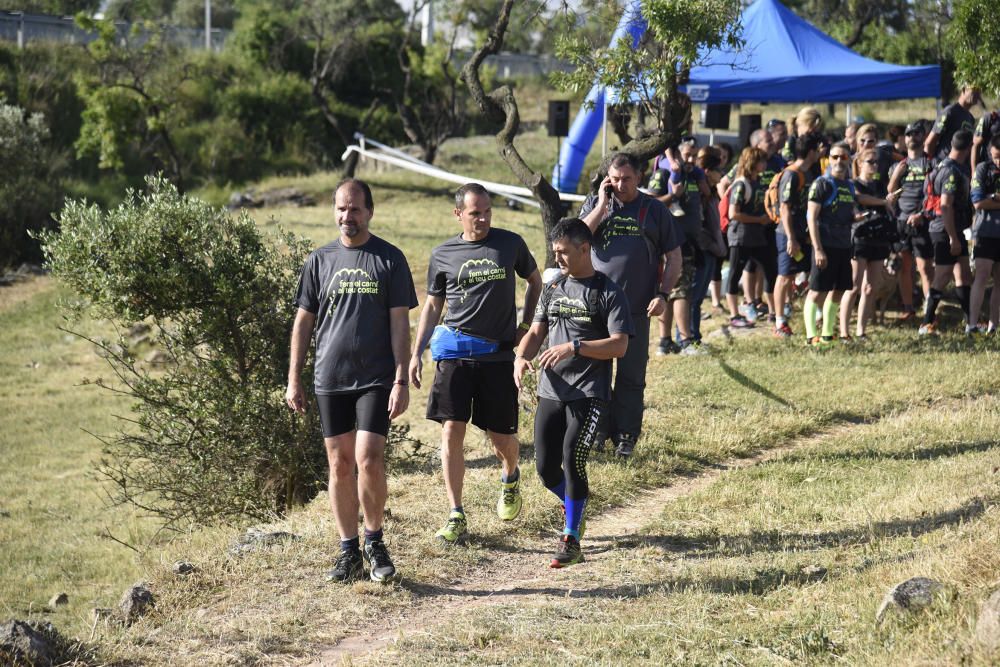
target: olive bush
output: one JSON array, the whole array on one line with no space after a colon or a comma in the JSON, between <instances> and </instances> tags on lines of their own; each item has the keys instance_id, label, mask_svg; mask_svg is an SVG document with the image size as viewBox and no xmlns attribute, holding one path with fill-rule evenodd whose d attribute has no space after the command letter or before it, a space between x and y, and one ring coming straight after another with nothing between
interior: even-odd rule
<instances>
[{"instance_id":1,"label":"olive bush","mask_svg":"<svg viewBox=\"0 0 1000 667\"><path fill-rule=\"evenodd\" d=\"M39 114L26 115L20 107L6 104L0 100L0 273L7 267L25 259L34 259L38 249L29 237L30 233L51 224L50 207L59 192L53 181L49 152L45 145L48 134L43 115Z\"/></svg>"},{"instance_id":2,"label":"olive bush","mask_svg":"<svg viewBox=\"0 0 1000 667\"><path fill-rule=\"evenodd\" d=\"M49 268L78 295L68 308L111 320L120 332L116 340L94 340L114 370L115 380L96 383L135 398L134 413L124 418L119 433L102 438L106 451L100 466L115 501L135 503L173 525L190 521L205 523L245 517L265 519L314 496L321 486L326 466L315 411L303 416L292 415L282 401L288 365L288 337L294 314L293 296L300 267L309 249L307 242L291 235L265 236L246 213L235 216L180 193L165 179L149 178L146 193L129 192L124 203L109 212L81 201L70 201L59 215L60 231L41 235ZM135 322L150 328L149 339L137 344ZM311 365L303 378L311 378Z\"/></svg>"}]
</instances>

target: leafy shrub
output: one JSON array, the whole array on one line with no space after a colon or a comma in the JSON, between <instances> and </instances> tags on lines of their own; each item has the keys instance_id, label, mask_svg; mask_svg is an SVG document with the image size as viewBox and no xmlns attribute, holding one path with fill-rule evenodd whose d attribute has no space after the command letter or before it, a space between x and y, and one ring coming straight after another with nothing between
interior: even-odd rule
<instances>
[{"instance_id":1,"label":"leafy shrub","mask_svg":"<svg viewBox=\"0 0 1000 667\"><path fill-rule=\"evenodd\" d=\"M28 234L41 229L51 223L50 210L58 196L58 187L52 180L51 157L45 143L49 135L42 114L26 115L20 107L0 103L0 269L25 259L34 259L37 254L37 247Z\"/></svg>"},{"instance_id":2,"label":"leafy shrub","mask_svg":"<svg viewBox=\"0 0 1000 667\"><path fill-rule=\"evenodd\" d=\"M171 524L184 521L209 522L245 517L265 519L315 495L326 467L316 415L294 416L282 401L288 364L288 338L294 311L291 297L309 244L290 235L266 238L246 213L237 217L181 194L163 178L149 178L147 195L130 191L124 203L109 212L76 200L68 203L60 215L61 233L43 233L44 250L51 269L81 298L70 308L112 320L122 332L116 341L98 341L119 382L97 382L135 398L134 413L115 436L104 438L105 454L100 470L111 482L113 499L142 506ZM161 357L155 362L140 353L124 330L134 322L149 322L152 342ZM309 367L302 379L312 378Z\"/></svg>"}]
</instances>

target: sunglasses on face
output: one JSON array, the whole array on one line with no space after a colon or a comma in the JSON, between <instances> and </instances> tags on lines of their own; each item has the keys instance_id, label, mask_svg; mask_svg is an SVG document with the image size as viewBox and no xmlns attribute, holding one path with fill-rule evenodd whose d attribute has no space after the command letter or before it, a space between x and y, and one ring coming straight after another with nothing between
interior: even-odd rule
<instances>
[{"instance_id":1,"label":"sunglasses on face","mask_svg":"<svg viewBox=\"0 0 1000 667\"><path fill-rule=\"evenodd\" d=\"M830 157L831 160L844 160L848 159L849 156L844 154L831 154Z\"/></svg>"},{"instance_id":2,"label":"sunglasses on face","mask_svg":"<svg viewBox=\"0 0 1000 667\"><path fill-rule=\"evenodd\" d=\"M875 144L877 140L873 139L863 139L859 141L862 144Z\"/></svg>"},{"instance_id":3,"label":"sunglasses on face","mask_svg":"<svg viewBox=\"0 0 1000 667\"><path fill-rule=\"evenodd\" d=\"M877 164L877 160L863 160L864 164L872 165L876 165Z\"/></svg>"}]
</instances>

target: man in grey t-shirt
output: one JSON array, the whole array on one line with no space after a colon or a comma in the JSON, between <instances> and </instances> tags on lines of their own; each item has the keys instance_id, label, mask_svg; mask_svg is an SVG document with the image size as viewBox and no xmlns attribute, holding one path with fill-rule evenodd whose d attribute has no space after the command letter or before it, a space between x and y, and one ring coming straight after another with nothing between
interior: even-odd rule
<instances>
[{"instance_id":1,"label":"man in grey t-shirt","mask_svg":"<svg viewBox=\"0 0 1000 667\"><path fill-rule=\"evenodd\" d=\"M519 386L546 337L550 346L537 357L542 370L538 386L539 403L536 410L535 431L536 468L543 484L564 503L565 529L549 566L557 568L581 562L583 557L580 547L583 512L589 492L586 470L587 456L597 434L598 423L611 393L611 359L624 356L634 331L627 301L621 289L605 275L594 270L591 258L592 236L588 227L579 219L565 219L554 228L551 236L554 255L563 275L545 288L528 334L521 340L514 366L514 379Z\"/></svg>"},{"instance_id":2,"label":"man in grey t-shirt","mask_svg":"<svg viewBox=\"0 0 1000 667\"><path fill-rule=\"evenodd\" d=\"M387 492L383 451L390 421L404 412L408 405L407 367L409 362L409 310L418 304L407 260L398 248L371 234L368 228L374 209L370 188L362 180L346 179L336 189L334 207L340 238L311 253L303 268L296 298L298 308L291 336L291 349L286 402L293 411L305 412L306 400L301 375L310 342L315 329L315 389L329 465L329 495L341 541L341 551L327 579L348 582L362 575L367 559L371 580L383 582L395 578L395 570L383 540L383 515ZM359 506L364 514L365 543L362 557L358 528Z\"/></svg>"},{"instance_id":3,"label":"man in grey t-shirt","mask_svg":"<svg viewBox=\"0 0 1000 667\"><path fill-rule=\"evenodd\" d=\"M618 361L608 419L608 433L614 438L617 454L624 458L631 456L642 427L645 380L649 351L649 318L664 313L669 293L674 287L681 273L683 232L672 223L670 214L662 203L638 190L639 164L632 155L617 153L609 157L608 175L600 184L597 195L589 197L581 209L580 217L593 233L592 259L595 269L605 274L622 288L628 300L636 332L626 354ZM603 446L604 432L597 438L597 447ZM665 263L661 278L657 278L661 262Z\"/></svg>"},{"instance_id":4,"label":"man in grey t-shirt","mask_svg":"<svg viewBox=\"0 0 1000 667\"><path fill-rule=\"evenodd\" d=\"M527 329L541 289L541 276L524 240L517 234L491 226L492 209L489 193L480 185L472 182L457 189L454 214L463 231L432 250L428 270L427 298L420 319L410 365L410 378L416 387L421 386L422 356L447 305L443 326L437 333L481 341L485 348L480 352L459 352L446 358L436 353L436 371L428 402L427 417L442 424L442 461L446 491L451 509L446 525L436 533L437 541L451 545L465 538L467 523L463 505L464 441L468 421L486 431L501 462L501 488L496 510L501 519L511 521L519 515L522 503L519 485L517 426L518 422L517 391L512 378L513 348ZM515 299L517 276L528 281L522 317L518 325Z\"/></svg>"}]
</instances>

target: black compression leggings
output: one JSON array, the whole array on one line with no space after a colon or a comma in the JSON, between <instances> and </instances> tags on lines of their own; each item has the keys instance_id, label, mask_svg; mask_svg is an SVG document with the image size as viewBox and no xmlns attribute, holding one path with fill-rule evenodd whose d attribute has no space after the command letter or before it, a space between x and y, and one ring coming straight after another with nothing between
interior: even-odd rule
<instances>
[{"instance_id":1,"label":"black compression leggings","mask_svg":"<svg viewBox=\"0 0 1000 667\"><path fill-rule=\"evenodd\" d=\"M565 480L566 486L566 497L576 500L586 499L589 494L586 465L590 450L606 403L598 399L586 398L568 402L562 402L539 397L535 420L535 443L536 469L545 486L550 489L557 487Z\"/></svg>"},{"instance_id":2,"label":"black compression leggings","mask_svg":"<svg viewBox=\"0 0 1000 667\"><path fill-rule=\"evenodd\" d=\"M776 249L773 245L769 246L746 247L734 245L730 247L729 261L730 265L730 271L726 288L726 293L735 295L740 293L740 280L745 266L750 259L755 259L764 270L764 292L769 293L773 291L777 273L777 256Z\"/></svg>"}]
</instances>

